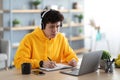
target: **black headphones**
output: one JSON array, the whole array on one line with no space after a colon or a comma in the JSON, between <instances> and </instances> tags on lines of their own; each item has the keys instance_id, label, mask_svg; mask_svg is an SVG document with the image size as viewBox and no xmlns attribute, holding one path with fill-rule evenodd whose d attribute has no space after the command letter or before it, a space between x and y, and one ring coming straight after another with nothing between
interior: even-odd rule
<instances>
[{"instance_id":1,"label":"black headphones","mask_svg":"<svg viewBox=\"0 0 120 80\"><path fill-rule=\"evenodd\" d=\"M43 20L44 16L50 11L52 11L52 9L45 11L41 16L41 29L44 30L45 28L45 26ZM61 28L62 26L62 21L60 26Z\"/></svg>"},{"instance_id":2,"label":"black headphones","mask_svg":"<svg viewBox=\"0 0 120 80\"><path fill-rule=\"evenodd\" d=\"M49 13L47 12L51 11L51 9L46 11L41 15L41 26L42 30L45 29L45 26L43 22L43 19L46 13Z\"/></svg>"}]
</instances>

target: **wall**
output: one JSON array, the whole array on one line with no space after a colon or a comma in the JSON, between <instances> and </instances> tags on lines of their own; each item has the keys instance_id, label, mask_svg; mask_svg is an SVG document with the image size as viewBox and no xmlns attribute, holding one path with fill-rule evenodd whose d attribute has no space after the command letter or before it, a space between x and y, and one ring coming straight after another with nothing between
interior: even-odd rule
<instances>
[{"instance_id":1,"label":"wall","mask_svg":"<svg viewBox=\"0 0 120 80\"><path fill-rule=\"evenodd\" d=\"M1 28L3 24L3 20L2 22L3 16L2 18L3 14L2 16L2 10L1 12L2 8L2 0L0 0L0 38L2 38L2 33Z\"/></svg>"},{"instance_id":2,"label":"wall","mask_svg":"<svg viewBox=\"0 0 120 80\"><path fill-rule=\"evenodd\" d=\"M1 28L2 25L2 15L0 10L0 26ZM2 0L0 0L0 9L1 11L2 9Z\"/></svg>"}]
</instances>

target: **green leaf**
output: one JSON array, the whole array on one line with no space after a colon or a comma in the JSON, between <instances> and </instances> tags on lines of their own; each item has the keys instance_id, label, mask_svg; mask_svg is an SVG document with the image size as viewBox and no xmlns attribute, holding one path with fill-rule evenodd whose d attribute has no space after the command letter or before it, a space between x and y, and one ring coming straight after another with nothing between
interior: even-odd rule
<instances>
[{"instance_id":1,"label":"green leaf","mask_svg":"<svg viewBox=\"0 0 120 80\"><path fill-rule=\"evenodd\" d=\"M32 4L36 6L40 4L41 2L41 0L35 0L37 1L33 1Z\"/></svg>"},{"instance_id":2,"label":"green leaf","mask_svg":"<svg viewBox=\"0 0 120 80\"><path fill-rule=\"evenodd\" d=\"M18 19L14 19L16 20L13 20L13 25L18 24L20 24L20 21Z\"/></svg>"},{"instance_id":3,"label":"green leaf","mask_svg":"<svg viewBox=\"0 0 120 80\"><path fill-rule=\"evenodd\" d=\"M104 59L102 60L106 59L110 59L111 57L110 53L108 51L104 50L103 51L101 59Z\"/></svg>"}]
</instances>

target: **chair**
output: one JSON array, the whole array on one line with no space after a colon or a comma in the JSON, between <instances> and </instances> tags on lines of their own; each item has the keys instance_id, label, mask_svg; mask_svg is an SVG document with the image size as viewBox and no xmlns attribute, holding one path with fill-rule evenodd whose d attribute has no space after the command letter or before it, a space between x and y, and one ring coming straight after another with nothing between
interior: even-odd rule
<instances>
[{"instance_id":1,"label":"chair","mask_svg":"<svg viewBox=\"0 0 120 80\"><path fill-rule=\"evenodd\" d=\"M5 63L5 69L7 70L8 69L9 59L10 49L10 45L8 40L6 40L0 39L0 61L4 61Z\"/></svg>"}]
</instances>

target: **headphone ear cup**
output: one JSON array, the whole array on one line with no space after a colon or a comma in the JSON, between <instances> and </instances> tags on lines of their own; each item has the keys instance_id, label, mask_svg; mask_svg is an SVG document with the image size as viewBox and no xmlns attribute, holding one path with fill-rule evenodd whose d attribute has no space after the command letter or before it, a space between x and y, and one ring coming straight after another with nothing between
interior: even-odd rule
<instances>
[{"instance_id":1,"label":"headphone ear cup","mask_svg":"<svg viewBox=\"0 0 120 80\"><path fill-rule=\"evenodd\" d=\"M61 21L60 27L63 27L61 26L63 25Z\"/></svg>"},{"instance_id":2,"label":"headphone ear cup","mask_svg":"<svg viewBox=\"0 0 120 80\"><path fill-rule=\"evenodd\" d=\"M42 30L45 29L43 22L41 24Z\"/></svg>"},{"instance_id":3,"label":"headphone ear cup","mask_svg":"<svg viewBox=\"0 0 120 80\"><path fill-rule=\"evenodd\" d=\"M44 23L43 22L41 18L41 28L42 30L45 29Z\"/></svg>"}]
</instances>

